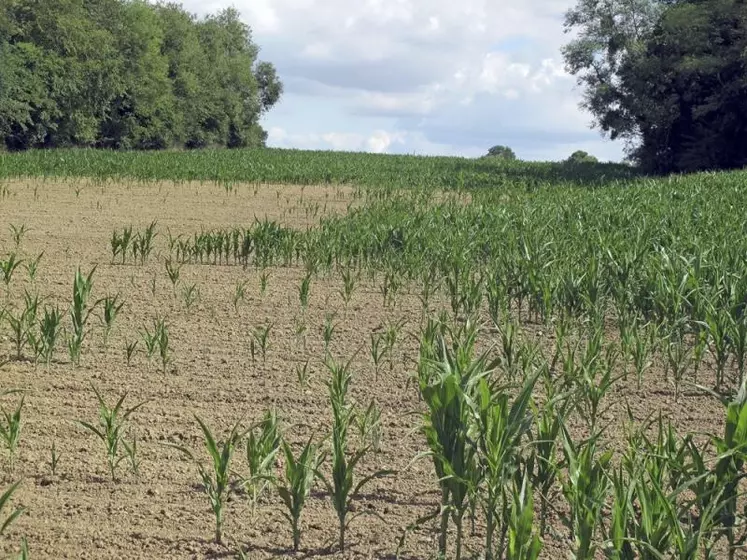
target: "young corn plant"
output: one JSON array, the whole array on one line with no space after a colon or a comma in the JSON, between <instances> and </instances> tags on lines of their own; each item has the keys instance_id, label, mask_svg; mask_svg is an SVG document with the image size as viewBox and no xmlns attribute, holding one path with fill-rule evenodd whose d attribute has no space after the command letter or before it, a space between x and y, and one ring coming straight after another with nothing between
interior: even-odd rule
<instances>
[{"instance_id":1,"label":"young corn plant","mask_svg":"<svg viewBox=\"0 0 747 560\"><path fill-rule=\"evenodd\" d=\"M479 380L487 376L491 370L485 354L475 360L473 353L477 330L473 325L468 324L455 338L452 350L441 337L437 342L436 358L419 365L419 384L421 397L427 408L422 429L430 450L426 455L432 458L441 490L441 508L433 517L440 516L439 555L446 557L449 519L453 521L456 528L456 539L454 557L458 560L462 557L463 519L468 506L468 499L476 487L479 477L477 462L477 451L472 434L472 409L470 404Z\"/></svg>"},{"instance_id":2,"label":"young corn plant","mask_svg":"<svg viewBox=\"0 0 747 560\"><path fill-rule=\"evenodd\" d=\"M359 432L360 440L371 449L374 453L379 453L381 449L382 429L381 414L381 410L373 398L366 409L361 413L354 415Z\"/></svg>"},{"instance_id":3,"label":"young corn plant","mask_svg":"<svg viewBox=\"0 0 747 560\"><path fill-rule=\"evenodd\" d=\"M87 327L88 319L95 307L89 308L88 303L93 284L93 277L96 267L94 267L87 276L83 276L79 268L77 269L73 284L73 303L69 313L72 324L72 331L68 338L68 350L72 363L77 366L80 364L80 359L83 343L87 334Z\"/></svg>"},{"instance_id":4,"label":"young corn plant","mask_svg":"<svg viewBox=\"0 0 747 560\"><path fill-rule=\"evenodd\" d=\"M26 511L22 506L15 509L7 518L3 513L10 501L13 495L16 491L21 483L20 480L10 486L0 497L0 519L2 522L0 525L0 536L2 536L7 530L17 519L21 515Z\"/></svg>"},{"instance_id":5,"label":"young corn plant","mask_svg":"<svg viewBox=\"0 0 747 560\"><path fill-rule=\"evenodd\" d=\"M61 454L57 451L55 442L53 442L51 447L50 460L50 469L53 476L56 476L58 466Z\"/></svg>"},{"instance_id":6,"label":"young corn plant","mask_svg":"<svg viewBox=\"0 0 747 560\"><path fill-rule=\"evenodd\" d=\"M334 321L335 315L334 313L328 313L325 317L325 321L322 330L323 339L324 343L324 350L325 356L329 356L330 350L330 345L336 329L338 324L332 322Z\"/></svg>"},{"instance_id":7,"label":"young corn plant","mask_svg":"<svg viewBox=\"0 0 747 560\"><path fill-rule=\"evenodd\" d=\"M259 348L262 358L263 363L265 363L270 341L269 337L273 324L269 324L255 327L252 331L252 338L250 341L250 350L253 362L254 362L257 348Z\"/></svg>"},{"instance_id":8,"label":"young corn plant","mask_svg":"<svg viewBox=\"0 0 747 560\"><path fill-rule=\"evenodd\" d=\"M0 260L0 272L2 272L3 281L6 287L6 297L9 297L9 288L14 272L23 261L18 259L16 253L11 253L6 260Z\"/></svg>"},{"instance_id":9,"label":"young corn plant","mask_svg":"<svg viewBox=\"0 0 747 560\"><path fill-rule=\"evenodd\" d=\"M22 241L25 235L30 229L24 224L17 226L13 224L10 224L11 236L13 240L16 250L19 250Z\"/></svg>"},{"instance_id":10,"label":"young corn plant","mask_svg":"<svg viewBox=\"0 0 747 560\"><path fill-rule=\"evenodd\" d=\"M612 457L611 450L597 457L596 444L599 434L584 442L575 444L564 425L561 429L564 453L567 466L567 475L562 481L562 491L570 507L570 514L562 519L569 529L571 538L574 544L572 554L574 560L595 560L599 545L597 537L602 527L602 512L611 486L607 473Z\"/></svg>"},{"instance_id":11,"label":"young corn plant","mask_svg":"<svg viewBox=\"0 0 747 560\"><path fill-rule=\"evenodd\" d=\"M384 343L384 337L383 333L370 333L370 353L375 369L375 379L378 381L381 365L387 349Z\"/></svg>"},{"instance_id":12,"label":"young corn plant","mask_svg":"<svg viewBox=\"0 0 747 560\"><path fill-rule=\"evenodd\" d=\"M291 447L285 440L280 441L285 465L283 479L274 481L278 492L287 510L283 515L290 522L292 534L293 550L298 551L300 545L301 533L300 521L303 510L310 493L320 465L320 458L317 447L310 438L296 458Z\"/></svg>"},{"instance_id":13,"label":"young corn plant","mask_svg":"<svg viewBox=\"0 0 747 560\"><path fill-rule=\"evenodd\" d=\"M115 321L125 303L119 299L120 295L118 294L114 296L107 296L100 301L103 305L103 314L101 318L101 321L103 325L103 342L105 351L108 347L109 337Z\"/></svg>"},{"instance_id":14,"label":"young corn plant","mask_svg":"<svg viewBox=\"0 0 747 560\"><path fill-rule=\"evenodd\" d=\"M359 273L350 269L345 268L341 270L343 285L339 292L344 304L346 314L359 280Z\"/></svg>"},{"instance_id":15,"label":"young corn plant","mask_svg":"<svg viewBox=\"0 0 747 560\"><path fill-rule=\"evenodd\" d=\"M309 295L311 279L311 273L307 273L304 277L301 282L299 289L299 300L301 305L302 311L304 314L308 308L309 300Z\"/></svg>"},{"instance_id":16,"label":"young corn plant","mask_svg":"<svg viewBox=\"0 0 747 560\"><path fill-rule=\"evenodd\" d=\"M274 409L267 412L259 425L249 431L249 435L246 444L246 457L249 471L248 476L242 482L247 492L251 494L253 508L255 508L261 495L272 478L281 444L281 435L277 413Z\"/></svg>"},{"instance_id":17,"label":"young corn plant","mask_svg":"<svg viewBox=\"0 0 747 560\"><path fill-rule=\"evenodd\" d=\"M508 509L509 497L507 493L512 478L519 467L522 439L529 434L532 424L531 407L531 397L538 375L536 374L528 378L518 395L511 401L506 389L492 388L490 382L484 377L478 381L474 403L478 427L476 436L480 452L479 461L484 489L483 506L485 511L486 525L485 558L489 560L501 556L505 546L505 531L509 528ZM495 549L495 534L500 522L503 530L499 538L498 555L494 555Z\"/></svg>"},{"instance_id":18,"label":"young corn plant","mask_svg":"<svg viewBox=\"0 0 747 560\"><path fill-rule=\"evenodd\" d=\"M132 358L134 355L139 342L136 338L135 340L125 343L125 349L126 363L128 367L131 365Z\"/></svg>"},{"instance_id":19,"label":"young corn plant","mask_svg":"<svg viewBox=\"0 0 747 560\"><path fill-rule=\"evenodd\" d=\"M31 260L24 264L24 268L25 268L30 281L34 283L37 275L39 264L45 252L41 252L36 258Z\"/></svg>"},{"instance_id":20,"label":"young corn plant","mask_svg":"<svg viewBox=\"0 0 747 560\"><path fill-rule=\"evenodd\" d=\"M299 385L302 389L308 389L311 385L311 381L312 377L309 371L309 365L310 361L308 359L301 365L300 363L296 365L296 375L297 381Z\"/></svg>"},{"instance_id":21,"label":"young corn plant","mask_svg":"<svg viewBox=\"0 0 747 560\"><path fill-rule=\"evenodd\" d=\"M0 437L5 446L8 451L9 461L9 471L13 473L14 460L20 439L22 424L22 411L25 398L23 394L14 411L7 411L4 406L0 408L2 415L2 421L0 421ZM0 396L5 396L9 394L14 394L20 391L4 391Z\"/></svg>"},{"instance_id":22,"label":"young corn plant","mask_svg":"<svg viewBox=\"0 0 747 560\"><path fill-rule=\"evenodd\" d=\"M196 465L215 518L215 542L219 544L223 543L223 529L225 506L231 491L230 478L230 466L233 454L243 435L239 431L239 423L234 425L227 439L222 442L218 442L209 428L199 417L194 416L202 431L208 453L212 462L211 468L206 468L195 456L190 450L182 446L170 445L178 450Z\"/></svg>"},{"instance_id":23,"label":"young corn plant","mask_svg":"<svg viewBox=\"0 0 747 560\"><path fill-rule=\"evenodd\" d=\"M271 274L271 271L267 269L262 269L260 276L260 295L263 299L265 296Z\"/></svg>"},{"instance_id":24,"label":"young corn plant","mask_svg":"<svg viewBox=\"0 0 747 560\"><path fill-rule=\"evenodd\" d=\"M170 257L165 260L165 268L169 279L172 285L172 292L175 297L176 295L176 288L179 281L182 265L178 263L174 263Z\"/></svg>"},{"instance_id":25,"label":"young corn plant","mask_svg":"<svg viewBox=\"0 0 747 560\"><path fill-rule=\"evenodd\" d=\"M328 358L327 365L332 377L327 383L333 419L331 436L332 442L331 456L332 462L332 475L330 480L319 471L317 475L324 484L331 497L333 506L337 514L339 526L338 543L341 553L345 550L346 529L353 518L348 518L353 500L364 486L375 479L390 475L394 472L382 470L362 478L356 482L355 471L357 465L371 448L367 446L354 451L349 450L348 432L354 421L355 409L347 403L347 394L352 375L349 364L342 365L335 362L332 358Z\"/></svg>"},{"instance_id":26,"label":"young corn plant","mask_svg":"<svg viewBox=\"0 0 747 560\"><path fill-rule=\"evenodd\" d=\"M526 484L529 478L525 472L520 486L515 483L512 489L512 499L508 521L508 543L505 555L505 560L537 560L542 548L542 543L539 536L536 532L533 521L534 515L532 488Z\"/></svg>"},{"instance_id":27,"label":"young corn plant","mask_svg":"<svg viewBox=\"0 0 747 560\"><path fill-rule=\"evenodd\" d=\"M183 286L182 291L182 299L184 303L185 308L189 314L195 303L199 300L200 294L199 289L196 284L192 284L188 286Z\"/></svg>"},{"instance_id":28,"label":"young corn plant","mask_svg":"<svg viewBox=\"0 0 747 560\"><path fill-rule=\"evenodd\" d=\"M38 346L38 339L33 331L36 324L39 300L38 296L24 292L24 308L15 314L7 310L5 312L5 318L11 330L11 340L15 348L15 356L16 360L23 360L23 349L29 344Z\"/></svg>"},{"instance_id":29,"label":"young corn plant","mask_svg":"<svg viewBox=\"0 0 747 560\"><path fill-rule=\"evenodd\" d=\"M243 280L236 283L232 300L234 309L237 314L239 311L239 307L245 300L247 281Z\"/></svg>"},{"instance_id":30,"label":"young corn plant","mask_svg":"<svg viewBox=\"0 0 747 560\"><path fill-rule=\"evenodd\" d=\"M109 406L97 388L93 386L93 390L97 398L99 407L99 416L97 425L82 421L78 422L82 427L97 437L103 444L105 449L107 462L112 481L116 481L116 470L119 465L127 456L120 454L120 445L123 444L125 434L130 416L148 401L143 401L129 408L124 408L124 403L127 393L122 395L113 407Z\"/></svg>"}]
</instances>

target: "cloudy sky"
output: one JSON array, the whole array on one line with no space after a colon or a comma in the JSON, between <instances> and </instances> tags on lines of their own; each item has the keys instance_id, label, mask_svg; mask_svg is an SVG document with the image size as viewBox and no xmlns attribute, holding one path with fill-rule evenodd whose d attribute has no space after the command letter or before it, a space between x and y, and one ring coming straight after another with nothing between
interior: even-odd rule
<instances>
[{"instance_id":1,"label":"cloudy sky","mask_svg":"<svg viewBox=\"0 0 747 560\"><path fill-rule=\"evenodd\" d=\"M248 0L182 0L186 9L202 15L233 5L251 27L264 59L275 64L286 89L283 99L264 119L271 146L380 152L479 156L494 144L510 145L521 159L562 159L577 149L584 149L604 160L620 160L622 145L607 141L589 127L590 116L578 108L580 94L574 78L565 73L559 49L568 39L562 31L562 16L574 0Z\"/></svg>"}]
</instances>

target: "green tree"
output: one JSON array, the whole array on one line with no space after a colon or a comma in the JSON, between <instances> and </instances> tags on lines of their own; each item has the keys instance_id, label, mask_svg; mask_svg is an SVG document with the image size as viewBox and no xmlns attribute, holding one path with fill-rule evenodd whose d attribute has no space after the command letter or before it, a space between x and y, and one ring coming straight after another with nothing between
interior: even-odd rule
<instances>
[{"instance_id":1,"label":"green tree","mask_svg":"<svg viewBox=\"0 0 747 560\"><path fill-rule=\"evenodd\" d=\"M747 165L747 65L744 57L747 47L747 5L741 0L580 0L575 8L567 13L565 23L567 31L577 31L577 36L563 50L569 72L575 73L584 89L584 106L595 117L595 125L612 138L626 140L629 156L646 170L660 172L736 167Z\"/></svg>"},{"instance_id":2,"label":"green tree","mask_svg":"<svg viewBox=\"0 0 747 560\"><path fill-rule=\"evenodd\" d=\"M491 147L485 157L497 158L507 160L516 160L516 156L514 152L510 147L501 145L498 145Z\"/></svg>"}]
</instances>

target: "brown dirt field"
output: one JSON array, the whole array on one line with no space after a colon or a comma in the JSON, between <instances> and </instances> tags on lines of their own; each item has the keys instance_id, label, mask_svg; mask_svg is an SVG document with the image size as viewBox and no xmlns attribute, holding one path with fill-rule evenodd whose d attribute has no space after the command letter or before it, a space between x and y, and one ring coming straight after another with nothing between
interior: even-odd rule
<instances>
[{"instance_id":1,"label":"brown dirt field","mask_svg":"<svg viewBox=\"0 0 747 560\"><path fill-rule=\"evenodd\" d=\"M225 520L226 546L212 544L213 517L194 466L164 442L186 445L207 459L194 413L223 436L234 422L253 423L270 407L277 406L288 438L298 444L313 434L321 441L331 422L324 381L322 328L327 312L338 312L331 354L345 361L356 352L352 397L364 406L374 398L382 409L383 436L381 452L364 460L362 473L384 468L398 470L397 476L371 483L356 504L357 511L377 514L355 518L350 527L346 554L336 553L336 518L328 497L318 483L302 517L301 557L394 558L403 528L438 507L439 492L429 460L410 462L426 445L416 430L419 423L417 391L406 383L417 353L416 341L402 334L391 372L386 365L377 379L368 353L369 333L388 320L407 319L406 332L417 332L421 306L415 294L401 294L395 310L384 310L377 285L363 281L345 315L339 291L341 282L336 276L312 280L305 350L294 333L299 312L298 289L303 270L273 267L265 297L259 295L259 271L235 266L184 265L181 283L198 285L201 298L189 312L178 294L175 298L163 264L167 228L174 234L250 223L266 216L300 228L313 226L324 213L343 212L358 199L350 188L238 185L232 193L211 184L176 184L96 183L81 181L17 181L9 184L10 195L0 201L0 256L14 249L8 224L28 226L19 251L26 260L44 251L34 284L20 266L11 285L10 304L21 302L24 289L33 290L67 310L75 268L80 265L85 273L96 264L92 298L121 293L126 302L104 351L98 317L93 317L80 368L72 367L62 345L48 373L43 365L11 361L0 368L3 389L18 388L27 392L21 441L12 475L3 454L4 488L16 479L24 480L12 503L28 509L4 536L1 549L9 555L26 535L32 558L233 558L239 542L251 559L290 556L291 533L275 493L260 502L254 519L246 497L233 495ZM714 399L687 393L676 402L659 366L653 368L639 394L632 379L617 386L604 416L613 446L626 420L625 400L639 421L658 409L681 431L721 431L723 408ZM127 391L126 403L148 402L131 417L142 462L139 478L120 465L120 481L109 480L103 446L74 421L96 422L97 406L92 383L112 402ZM139 229L158 219L157 249L146 266L110 265L109 239L113 230L132 224ZM165 374L155 360L149 367L141 348L128 368L123 349L156 315L169 319L173 360ZM437 534L431 526L409 535L402 558L435 558ZM251 328L272 322L267 362L252 363L249 350ZM566 532L553 522L554 530L545 540L544 558L566 556ZM296 380L295 367L309 359L313 376L311 388L301 388ZM235 284L247 280L247 301L235 312L231 301ZM0 360L12 351L7 326L0 328ZM478 555L483 527L478 523L476 536L468 539L467 553ZM49 460L53 441L61 457L56 476L51 475ZM552 344L541 327L529 325L527 334ZM241 450L233 463L238 474L247 471ZM710 382L711 369L704 365L701 382ZM5 407L13 407L17 395L2 398ZM316 217L306 213L319 204Z\"/></svg>"}]
</instances>

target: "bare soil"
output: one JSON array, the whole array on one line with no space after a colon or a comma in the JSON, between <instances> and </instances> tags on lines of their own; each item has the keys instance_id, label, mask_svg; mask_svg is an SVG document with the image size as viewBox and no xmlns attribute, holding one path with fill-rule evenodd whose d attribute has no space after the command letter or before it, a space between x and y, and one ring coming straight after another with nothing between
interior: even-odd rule
<instances>
[{"instance_id":1,"label":"bare soil","mask_svg":"<svg viewBox=\"0 0 747 560\"><path fill-rule=\"evenodd\" d=\"M28 361L11 360L0 368L1 389L23 389L26 394L21 442L12 473L3 455L4 488L17 479L24 480L12 503L28 510L3 537L1 549L6 555L18 550L21 538L27 537L32 558L231 558L242 545L248 558L272 558L290 555L291 533L274 492L261 501L254 516L247 497L234 493L226 513L224 546L212 543L214 520L194 466L166 442L187 446L208 460L194 414L223 436L237 420L248 426L272 407L278 408L288 440L299 444L313 435L321 442L330 426L322 330L327 314L335 313L336 330L331 347L333 356L345 361L354 355L352 398L364 407L374 398L382 410L383 435L381 452L369 455L361 466L363 474L382 468L397 470L398 475L369 484L355 504L358 516L350 525L346 554L336 551L336 518L328 496L318 484L302 516L301 557L394 558L404 528L438 508L440 492L429 460L411 461L426 445L417 430L420 422L417 390L408 382L417 354L417 343L409 334L418 330L422 307L414 292L399 295L395 309L385 309L376 284L363 280L346 312L341 296L339 276L312 280L305 346L295 332L301 317L298 289L304 270L272 267L266 293L260 294L260 270L235 266L189 265L182 268L180 283L175 292L164 270L167 234L191 234L204 229L244 225L265 217L299 228L313 227L323 214L342 213L358 201L354 188L236 185L230 192L214 184L63 181L16 181L8 185L9 193L0 202L0 257L14 250L9 224L28 227L18 250L26 263L44 251L33 283L22 265L17 270L7 297L3 285L0 306L16 309L28 289L67 310L71 300L73 275L79 265L85 273L95 266L93 300L118 292L126 302L105 349L98 314L93 316L80 367L72 366L62 343L49 370ZM637 392L633 378L618 385L603 414L612 446L627 420L626 402L639 421L658 411L675 422L678 431L721 431L723 408L715 399L690 391L675 401L672 388L656 365L646 377L645 390ZM142 462L138 477L122 462L115 482L108 474L103 446L75 421L97 421L97 404L92 384L112 403L126 392L125 404L147 403L131 416ZM111 264L109 241L112 231L128 225L143 228L154 219L158 221L157 249L145 266ZM164 373L155 357L150 365L141 348L128 367L124 349L155 316L168 318L173 359ZM395 351L392 370L386 363L377 376L368 351L370 333L386 322L406 319L407 323ZM408 535L401 558L432 558L438 548L435 522ZM542 557L567 555L567 531L553 518ZM251 329L272 323L266 362L250 357ZM191 311L186 309L180 289L196 283L200 296ZM479 521L467 544L468 553L478 555L484 529ZM6 325L0 327L0 363L13 352ZM236 312L232 299L237 282L247 281L247 297ZM295 371L309 359L311 387L299 386ZM552 337L539 326L527 325L527 333L550 346ZM56 475L50 474L51 445L61 456ZM247 473L241 449L233 462L237 474ZM16 405L18 394L1 399L7 411ZM708 385L713 376L706 364L700 381Z\"/></svg>"}]
</instances>

